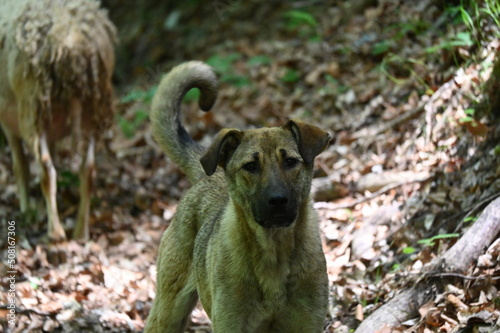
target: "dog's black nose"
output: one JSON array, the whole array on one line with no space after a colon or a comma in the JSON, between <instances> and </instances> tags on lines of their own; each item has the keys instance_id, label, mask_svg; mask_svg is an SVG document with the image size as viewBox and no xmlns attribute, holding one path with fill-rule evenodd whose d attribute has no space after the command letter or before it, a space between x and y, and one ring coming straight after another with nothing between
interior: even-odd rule
<instances>
[{"instance_id":1,"label":"dog's black nose","mask_svg":"<svg viewBox=\"0 0 500 333\"><path fill-rule=\"evenodd\" d=\"M277 195L270 197L268 200L268 206L276 208L276 207L285 206L288 202L288 198L282 195Z\"/></svg>"}]
</instances>

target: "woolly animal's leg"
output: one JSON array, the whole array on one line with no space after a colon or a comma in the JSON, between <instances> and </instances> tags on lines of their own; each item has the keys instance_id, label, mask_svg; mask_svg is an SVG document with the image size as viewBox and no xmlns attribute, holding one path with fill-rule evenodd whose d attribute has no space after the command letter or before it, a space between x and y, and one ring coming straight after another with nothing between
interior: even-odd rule
<instances>
[{"instance_id":1,"label":"woolly animal's leg","mask_svg":"<svg viewBox=\"0 0 500 333\"><path fill-rule=\"evenodd\" d=\"M80 186L80 201L78 213L77 223L73 233L73 238L87 240L89 237L89 216L91 196L95 175L95 143L93 138L90 138L88 142L84 147L84 154L79 172Z\"/></svg>"},{"instance_id":2,"label":"woolly animal's leg","mask_svg":"<svg viewBox=\"0 0 500 333\"><path fill-rule=\"evenodd\" d=\"M40 137L39 143L40 147L40 163L42 171L41 184L42 191L45 199L48 217L48 234L50 241L56 242L65 240L66 238L64 230L60 222L57 209L56 194L57 190L56 185L57 176L56 171L53 165L45 132Z\"/></svg>"},{"instance_id":3,"label":"woolly animal's leg","mask_svg":"<svg viewBox=\"0 0 500 333\"><path fill-rule=\"evenodd\" d=\"M13 168L14 173L17 182L18 196L19 199L21 212L25 213L28 209L29 203L28 191L29 175L29 164L24 153L22 141L21 139L13 135L11 131L5 126L2 126L3 130L5 134L12 152Z\"/></svg>"}]
</instances>

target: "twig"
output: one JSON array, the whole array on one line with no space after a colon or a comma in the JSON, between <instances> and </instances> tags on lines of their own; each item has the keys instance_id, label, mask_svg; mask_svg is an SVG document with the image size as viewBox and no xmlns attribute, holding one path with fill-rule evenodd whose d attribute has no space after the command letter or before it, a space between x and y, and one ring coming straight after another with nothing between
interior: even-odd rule
<instances>
[{"instance_id":1,"label":"twig","mask_svg":"<svg viewBox=\"0 0 500 333\"><path fill-rule=\"evenodd\" d=\"M35 309L30 309L20 308L16 306L14 309L17 315L18 314L34 314L42 316L54 317L57 314L54 314L46 312L42 312ZM12 308L7 305L3 304L0 304L0 310L5 310L10 309Z\"/></svg>"},{"instance_id":2,"label":"twig","mask_svg":"<svg viewBox=\"0 0 500 333\"><path fill-rule=\"evenodd\" d=\"M424 107L427 102L421 102L416 108L408 112L404 113L384 124L375 126L375 128L366 129L366 128L356 132L352 135L352 138L357 139L364 137L370 137L374 142L375 136L388 130L416 116L424 111Z\"/></svg>"},{"instance_id":3,"label":"twig","mask_svg":"<svg viewBox=\"0 0 500 333\"><path fill-rule=\"evenodd\" d=\"M425 277L454 277L463 279L468 280L500 280L500 276L484 275L486 276L473 276L456 273L446 272L448 273L430 273L425 275Z\"/></svg>"},{"instance_id":4,"label":"twig","mask_svg":"<svg viewBox=\"0 0 500 333\"><path fill-rule=\"evenodd\" d=\"M359 204L373 199L393 189L406 185L412 184L418 182L425 182L434 177L433 175L430 176L423 179L418 179L409 181L401 182L394 184L389 184L368 196L363 197L356 200L350 203L340 204L336 205L332 204L327 205L325 208L332 210L352 208ZM323 207L318 207L321 208Z\"/></svg>"}]
</instances>

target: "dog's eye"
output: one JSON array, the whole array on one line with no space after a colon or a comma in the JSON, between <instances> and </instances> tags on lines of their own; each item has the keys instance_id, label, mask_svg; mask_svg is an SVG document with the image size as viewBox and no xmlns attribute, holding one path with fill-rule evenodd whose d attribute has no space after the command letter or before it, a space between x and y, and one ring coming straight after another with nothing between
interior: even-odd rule
<instances>
[{"instance_id":1,"label":"dog's eye","mask_svg":"<svg viewBox=\"0 0 500 333\"><path fill-rule=\"evenodd\" d=\"M250 162L245 164L244 164L242 168L247 171L250 172L254 172L258 170L258 163L256 162Z\"/></svg>"},{"instance_id":2,"label":"dog's eye","mask_svg":"<svg viewBox=\"0 0 500 333\"><path fill-rule=\"evenodd\" d=\"M286 158L284 162L284 165L288 168L292 168L298 164L299 160L295 158Z\"/></svg>"}]
</instances>

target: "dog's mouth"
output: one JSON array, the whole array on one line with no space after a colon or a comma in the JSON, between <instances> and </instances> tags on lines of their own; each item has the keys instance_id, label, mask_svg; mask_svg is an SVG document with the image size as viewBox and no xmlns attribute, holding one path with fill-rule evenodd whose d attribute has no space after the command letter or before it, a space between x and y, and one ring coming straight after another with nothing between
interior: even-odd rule
<instances>
[{"instance_id":1,"label":"dog's mouth","mask_svg":"<svg viewBox=\"0 0 500 333\"><path fill-rule=\"evenodd\" d=\"M277 215L266 218L257 218L255 219L258 224L265 228L282 228L290 226L295 220L296 218L295 213L292 217L292 215Z\"/></svg>"}]
</instances>

